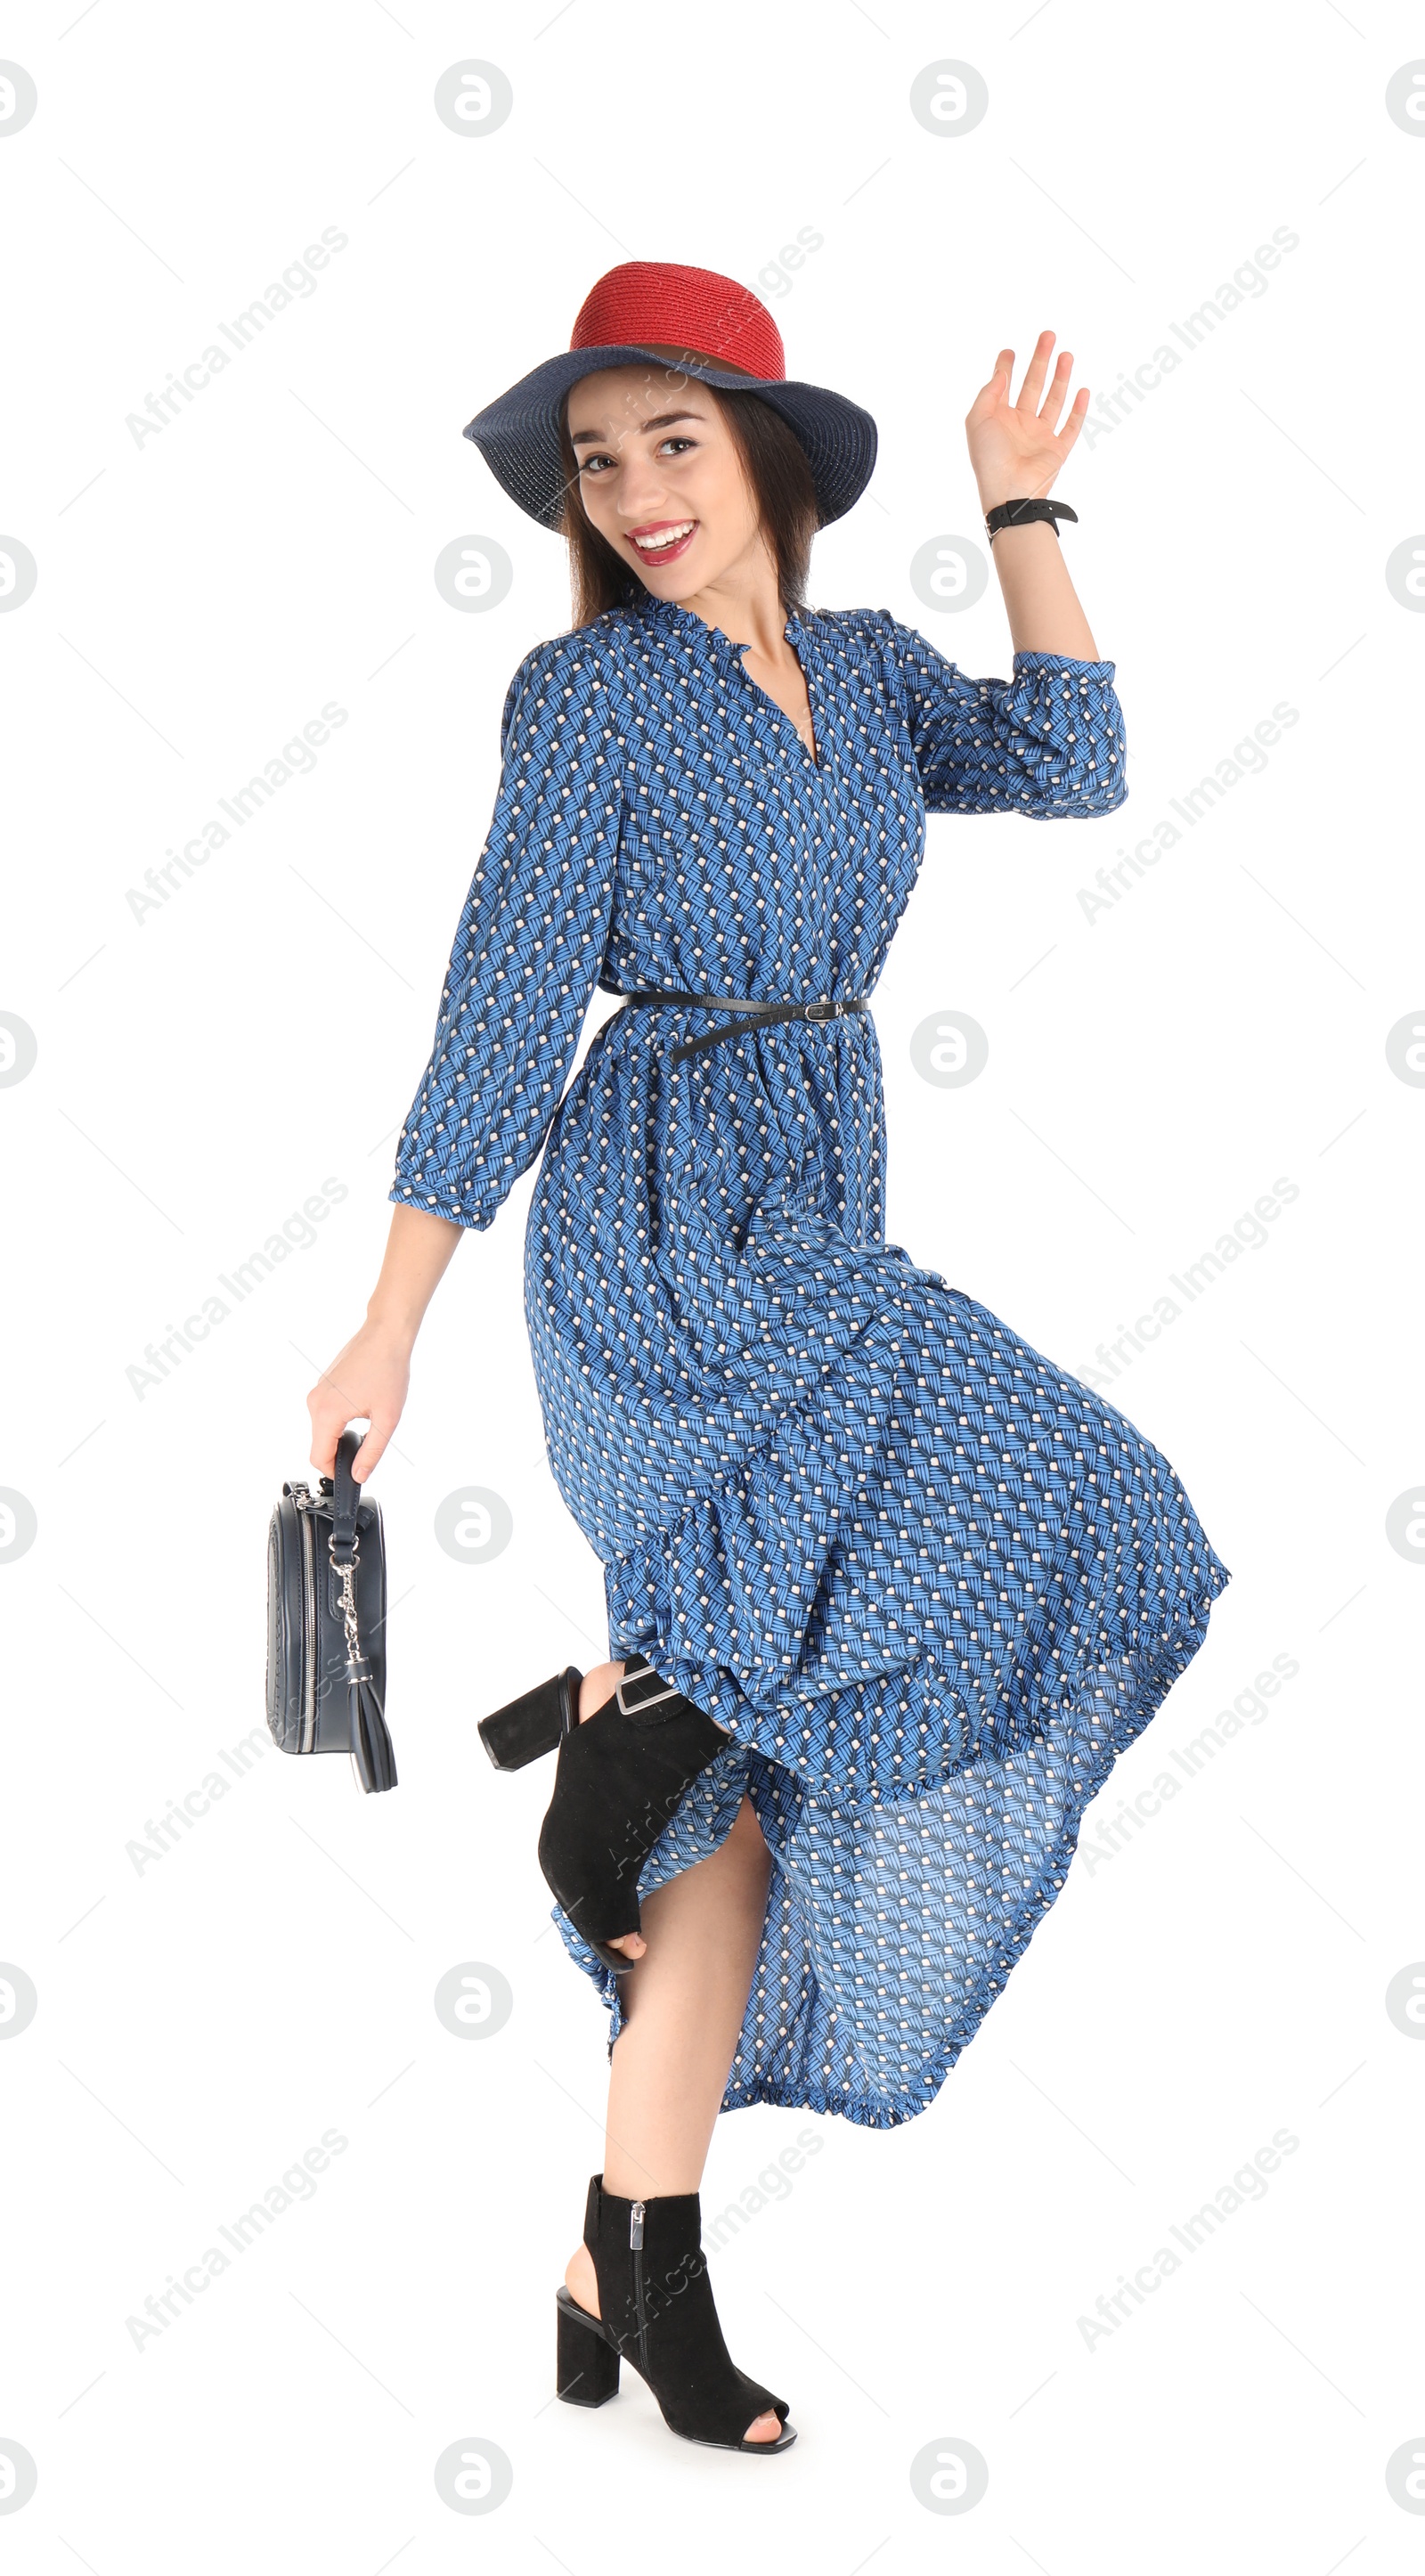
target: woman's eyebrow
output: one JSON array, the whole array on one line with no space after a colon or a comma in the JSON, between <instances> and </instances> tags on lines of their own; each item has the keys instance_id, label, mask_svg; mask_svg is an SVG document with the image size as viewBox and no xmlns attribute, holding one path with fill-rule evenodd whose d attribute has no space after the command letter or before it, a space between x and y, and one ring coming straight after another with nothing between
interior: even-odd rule
<instances>
[{"instance_id":1,"label":"woman's eyebrow","mask_svg":"<svg viewBox=\"0 0 1425 2576\"><path fill-rule=\"evenodd\" d=\"M701 420L706 416L695 412L677 411L651 417L636 425L643 432L666 427L682 420ZM602 433L591 430L586 431L571 430L571 444L602 442Z\"/></svg>"}]
</instances>

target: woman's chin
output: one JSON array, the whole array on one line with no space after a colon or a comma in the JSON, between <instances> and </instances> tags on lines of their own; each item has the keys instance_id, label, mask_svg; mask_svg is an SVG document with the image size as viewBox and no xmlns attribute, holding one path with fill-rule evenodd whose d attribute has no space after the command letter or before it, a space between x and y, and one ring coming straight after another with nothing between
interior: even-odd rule
<instances>
[{"instance_id":1,"label":"woman's chin","mask_svg":"<svg viewBox=\"0 0 1425 2576\"><path fill-rule=\"evenodd\" d=\"M689 570L703 551L700 544L702 528L697 526L688 538L662 555L648 555L630 543L629 551L641 578L650 589L661 591L660 576L667 576L668 588L660 594L671 596L676 589L699 588L702 576Z\"/></svg>"}]
</instances>

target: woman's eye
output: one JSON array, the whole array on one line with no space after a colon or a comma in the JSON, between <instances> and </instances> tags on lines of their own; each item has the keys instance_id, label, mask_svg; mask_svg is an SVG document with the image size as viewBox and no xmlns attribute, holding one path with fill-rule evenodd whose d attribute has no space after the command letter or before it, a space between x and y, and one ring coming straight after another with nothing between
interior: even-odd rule
<instances>
[{"instance_id":1,"label":"woman's eye","mask_svg":"<svg viewBox=\"0 0 1425 2576\"><path fill-rule=\"evenodd\" d=\"M577 469L582 474L600 475L605 471L615 467L617 460L609 453L595 453L583 458ZM693 438L673 436L660 443L660 453L680 453L694 449L697 443Z\"/></svg>"}]
</instances>

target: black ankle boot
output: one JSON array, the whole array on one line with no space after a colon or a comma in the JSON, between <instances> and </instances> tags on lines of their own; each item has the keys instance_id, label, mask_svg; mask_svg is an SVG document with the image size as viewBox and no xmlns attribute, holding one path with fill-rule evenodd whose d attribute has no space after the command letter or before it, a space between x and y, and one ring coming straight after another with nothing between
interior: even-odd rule
<instances>
[{"instance_id":1,"label":"black ankle boot","mask_svg":"<svg viewBox=\"0 0 1425 2576\"><path fill-rule=\"evenodd\" d=\"M480 1735L496 1767L514 1769L559 1746L554 1792L540 1831L539 1864L562 1911L604 1964L621 1975L635 1963L608 1944L641 1929L637 1885L641 1868L692 1783L730 1739L726 1731L660 1679L641 1656L633 1656L611 1699L581 1725L578 1715L581 1675L572 1667L479 1723Z\"/></svg>"},{"instance_id":2,"label":"black ankle boot","mask_svg":"<svg viewBox=\"0 0 1425 2576\"><path fill-rule=\"evenodd\" d=\"M590 2179L583 2239L594 2260L601 2316L593 2317L562 2284L557 2291L557 2395L567 2403L598 2407L617 2393L621 2358L640 2370L672 2432L706 2446L779 2456L796 2440L785 2403L736 2368L726 2348L700 2243L700 2200L698 2192L631 2201L605 2191L599 2174ZM778 2416L782 2430L773 2441L748 2442L746 2431L762 2412Z\"/></svg>"}]
</instances>

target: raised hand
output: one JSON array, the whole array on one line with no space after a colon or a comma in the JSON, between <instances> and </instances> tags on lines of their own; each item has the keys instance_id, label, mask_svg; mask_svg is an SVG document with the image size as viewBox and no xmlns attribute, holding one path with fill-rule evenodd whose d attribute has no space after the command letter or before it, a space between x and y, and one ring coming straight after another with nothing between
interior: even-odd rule
<instances>
[{"instance_id":1,"label":"raised hand","mask_svg":"<svg viewBox=\"0 0 1425 2576\"><path fill-rule=\"evenodd\" d=\"M1056 334L1046 328L1038 337L1016 402L1009 399L1015 351L1002 348L990 379L979 391L965 421L967 445L985 511L1009 499L1040 496L1050 490L1081 429L1090 398L1088 387L1080 387L1061 431L1056 427L1066 398L1073 361L1071 352L1061 351L1046 393L1040 402Z\"/></svg>"}]
</instances>

